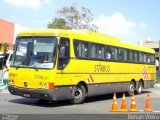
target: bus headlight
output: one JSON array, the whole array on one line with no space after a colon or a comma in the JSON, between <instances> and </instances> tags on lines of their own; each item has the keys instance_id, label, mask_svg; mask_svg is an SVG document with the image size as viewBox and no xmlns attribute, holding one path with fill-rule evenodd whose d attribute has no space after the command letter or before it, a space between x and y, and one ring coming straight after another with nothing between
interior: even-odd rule
<instances>
[{"instance_id":1,"label":"bus headlight","mask_svg":"<svg viewBox=\"0 0 160 120\"><path fill-rule=\"evenodd\" d=\"M11 84L11 80L9 80L9 84Z\"/></svg>"},{"instance_id":2,"label":"bus headlight","mask_svg":"<svg viewBox=\"0 0 160 120\"><path fill-rule=\"evenodd\" d=\"M39 86L40 88L49 89L54 89L54 83L40 83Z\"/></svg>"},{"instance_id":3,"label":"bus headlight","mask_svg":"<svg viewBox=\"0 0 160 120\"><path fill-rule=\"evenodd\" d=\"M43 83L41 83L39 84L40 88L43 88Z\"/></svg>"},{"instance_id":4,"label":"bus headlight","mask_svg":"<svg viewBox=\"0 0 160 120\"><path fill-rule=\"evenodd\" d=\"M14 80L9 80L9 84L12 84L10 85L14 84Z\"/></svg>"},{"instance_id":5,"label":"bus headlight","mask_svg":"<svg viewBox=\"0 0 160 120\"><path fill-rule=\"evenodd\" d=\"M44 83L44 88L47 89L48 89L48 84L46 83Z\"/></svg>"}]
</instances>

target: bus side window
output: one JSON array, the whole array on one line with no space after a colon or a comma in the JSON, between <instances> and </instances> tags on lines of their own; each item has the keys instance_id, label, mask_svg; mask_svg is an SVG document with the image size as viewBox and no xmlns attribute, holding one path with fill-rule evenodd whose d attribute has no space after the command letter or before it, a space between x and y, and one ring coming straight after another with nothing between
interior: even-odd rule
<instances>
[{"instance_id":1,"label":"bus side window","mask_svg":"<svg viewBox=\"0 0 160 120\"><path fill-rule=\"evenodd\" d=\"M59 48L58 63L58 69L64 69L67 65L69 63L70 57L70 50L69 39L67 38L61 38L60 41Z\"/></svg>"},{"instance_id":2,"label":"bus side window","mask_svg":"<svg viewBox=\"0 0 160 120\"><path fill-rule=\"evenodd\" d=\"M75 44L78 45L74 48L76 48L75 53L77 57L81 57L82 56L82 52L81 48L82 50L81 45L80 43Z\"/></svg>"},{"instance_id":3,"label":"bus side window","mask_svg":"<svg viewBox=\"0 0 160 120\"><path fill-rule=\"evenodd\" d=\"M105 48L104 45L97 44L95 43L91 43L90 46L90 57L94 59L104 59L104 52Z\"/></svg>"},{"instance_id":4,"label":"bus side window","mask_svg":"<svg viewBox=\"0 0 160 120\"><path fill-rule=\"evenodd\" d=\"M105 54L106 52L106 59L109 60L111 59L111 50L109 46L106 46L105 52L106 50Z\"/></svg>"},{"instance_id":5,"label":"bus side window","mask_svg":"<svg viewBox=\"0 0 160 120\"><path fill-rule=\"evenodd\" d=\"M151 62L148 52L147 54L147 59L146 63L150 63Z\"/></svg>"},{"instance_id":6,"label":"bus side window","mask_svg":"<svg viewBox=\"0 0 160 120\"><path fill-rule=\"evenodd\" d=\"M104 53L105 47L102 45L98 45L98 58L100 59L104 59Z\"/></svg>"},{"instance_id":7,"label":"bus side window","mask_svg":"<svg viewBox=\"0 0 160 120\"><path fill-rule=\"evenodd\" d=\"M83 42L82 45L82 49L81 47L82 52L81 57L86 58L88 58L88 43Z\"/></svg>"},{"instance_id":8,"label":"bus side window","mask_svg":"<svg viewBox=\"0 0 160 120\"><path fill-rule=\"evenodd\" d=\"M111 51L111 59L114 60L118 60L118 55L117 57L118 49L115 47L110 47Z\"/></svg>"},{"instance_id":9,"label":"bus side window","mask_svg":"<svg viewBox=\"0 0 160 120\"><path fill-rule=\"evenodd\" d=\"M147 63L147 54L145 53L143 53L143 63Z\"/></svg>"},{"instance_id":10,"label":"bus side window","mask_svg":"<svg viewBox=\"0 0 160 120\"><path fill-rule=\"evenodd\" d=\"M134 51L133 54L133 62L138 62L139 61L138 56L139 58L139 55L137 51Z\"/></svg>"},{"instance_id":11,"label":"bus side window","mask_svg":"<svg viewBox=\"0 0 160 120\"><path fill-rule=\"evenodd\" d=\"M142 52L139 52L139 62L142 63L143 61L142 57L143 58Z\"/></svg>"},{"instance_id":12,"label":"bus side window","mask_svg":"<svg viewBox=\"0 0 160 120\"><path fill-rule=\"evenodd\" d=\"M155 56L152 54L148 54L148 63L153 64L155 64ZM158 65L157 64L157 66L158 66Z\"/></svg>"},{"instance_id":13,"label":"bus side window","mask_svg":"<svg viewBox=\"0 0 160 120\"><path fill-rule=\"evenodd\" d=\"M128 50L127 49L119 48L118 51L118 59L121 61L127 61L127 56L128 58L127 54L128 56Z\"/></svg>"},{"instance_id":14,"label":"bus side window","mask_svg":"<svg viewBox=\"0 0 160 120\"><path fill-rule=\"evenodd\" d=\"M96 59L97 57L97 48L96 44L92 43L90 45L90 58Z\"/></svg>"},{"instance_id":15,"label":"bus side window","mask_svg":"<svg viewBox=\"0 0 160 120\"><path fill-rule=\"evenodd\" d=\"M87 42L82 41L78 40L74 40L74 48L75 56L78 58L88 58L89 54L89 43Z\"/></svg>"}]
</instances>

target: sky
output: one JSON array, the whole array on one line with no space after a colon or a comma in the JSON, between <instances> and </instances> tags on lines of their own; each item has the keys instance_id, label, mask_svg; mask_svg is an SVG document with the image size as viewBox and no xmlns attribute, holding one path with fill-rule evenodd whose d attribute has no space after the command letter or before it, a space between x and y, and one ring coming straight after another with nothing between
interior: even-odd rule
<instances>
[{"instance_id":1,"label":"sky","mask_svg":"<svg viewBox=\"0 0 160 120\"><path fill-rule=\"evenodd\" d=\"M98 32L110 35L115 36L121 39L121 41L133 44L137 44L141 40L147 40L160 41L160 0L0 0L0 18L11 22L15 23L15 39L18 32L25 30L36 29L47 29L47 25L56 15L56 11L60 9L65 6L70 6L76 4L76 8L85 7L89 9L93 15L94 21L93 21L98 27Z\"/></svg>"}]
</instances>

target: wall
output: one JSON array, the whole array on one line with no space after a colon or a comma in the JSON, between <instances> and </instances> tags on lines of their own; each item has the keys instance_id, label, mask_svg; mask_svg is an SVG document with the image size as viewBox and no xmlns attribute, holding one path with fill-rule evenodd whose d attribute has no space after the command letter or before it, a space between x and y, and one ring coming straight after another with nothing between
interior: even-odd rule
<instances>
[{"instance_id":1,"label":"wall","mask_svg":"<svg viewBox=\"0 0 160 120\"><path fill-rule=\"evenodd\" d=\"M14 36L14 24L10 22L0 19L0 43L8 43L13 44Z\"/></svg>"}]
</instances>

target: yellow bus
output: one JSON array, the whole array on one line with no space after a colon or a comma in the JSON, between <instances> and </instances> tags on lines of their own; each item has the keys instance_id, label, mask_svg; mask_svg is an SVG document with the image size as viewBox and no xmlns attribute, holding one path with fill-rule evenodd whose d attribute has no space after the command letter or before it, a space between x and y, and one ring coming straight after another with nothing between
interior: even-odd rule
<instances>
[{"instance_id":1,"label":"yellow bus","mask_svg":"<svg viewBox=\"0 0 160 120\"><path fill-rule=\"evenodd\" d=\"M19 33L16 39L15 47L11 65L9 72L9 86L8 88L11 94L30 98L34 98L44 100L49 100L53 101L64 100L68 99L75 104L82 103L86 97L105 94L108 94L116 92L128 92L128 94L138 93L139 94L141 93L143 88L148 88L152 87L156 78L155 51L151 49L125 43L121 42L118 38L111 36L89 31L85 30L61 30L50 29L46 30L34 30L26 31Z\"/></svg>"}]
</instances>

